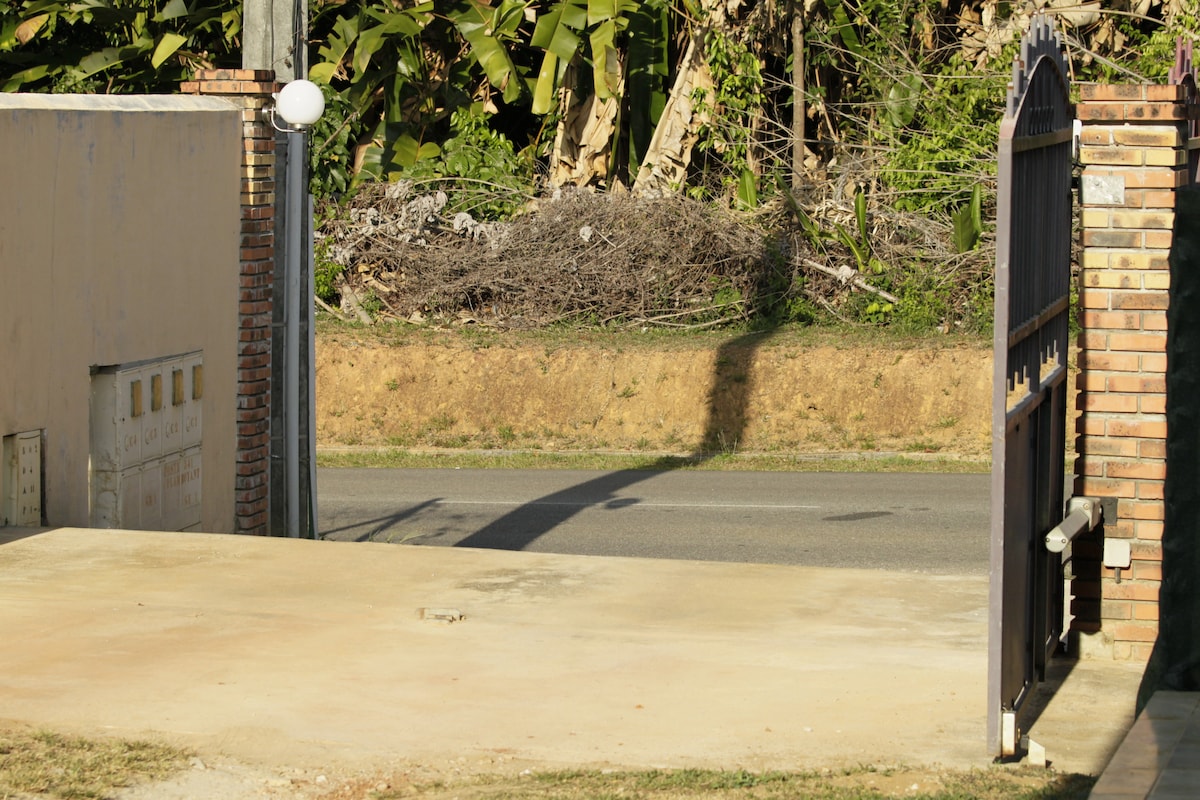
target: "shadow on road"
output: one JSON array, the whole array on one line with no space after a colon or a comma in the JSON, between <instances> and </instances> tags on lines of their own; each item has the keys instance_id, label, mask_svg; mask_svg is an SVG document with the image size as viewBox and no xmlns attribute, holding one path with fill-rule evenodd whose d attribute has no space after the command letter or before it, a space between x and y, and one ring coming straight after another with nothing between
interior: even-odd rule
<instances>
[{"instance_id":1,"label":"shadow on road","mask_svg":"<svg viewBox=\"0 0 1200 800\"><path fill-rule=\"evenodd\" d=\"M328 539L335 538L336 534L349 530L358 529L365 525L373 526L368 531L351 540L356 542L377 541L375 537L406 519L416 516L425 509L436 506L443 498L432 498L398 512L366 521L356 521L347 526L323 530L321 534L322 538ZM391 541L388 539L383 539L379 541Z\"/></svg>"},{"instance_id":2,"label":"shadow on road","mask_svg":"<svg viewBox=\"0 0 1200 800\"><path fill-rule=\"evenodd\" d=\"M717 350L708 397L708 415L701 447L688 456L663 457L648 468L613 472L546 495L515 509L458 542L455 546L491 549L520 550L586 509L603 506L611 508L637 501L616 495L620 491L665 471L701 463L718 455L736 452L746 429L749 400L754 387L753 366L757 350L777 332L780 326L777 322L768 322L764 327L724 343ZM768 264L756 278L753 301L756 319L770 320L769 305L774 299L771 287L774 281Z\"/></svg>"}]
</instances>

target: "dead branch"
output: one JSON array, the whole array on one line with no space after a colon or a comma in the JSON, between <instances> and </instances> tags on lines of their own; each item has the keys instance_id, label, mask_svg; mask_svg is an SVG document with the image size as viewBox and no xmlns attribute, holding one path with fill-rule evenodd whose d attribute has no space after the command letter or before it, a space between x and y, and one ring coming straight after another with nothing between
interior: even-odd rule
<instances>
[{"instance_id":1,"label":"dead branch","mask_svg":"<svg viewBox=\"0 0 1200 800\"><path fill-rule=\"evenodd\" d=\"M843 266L836 269L805 258L800 260L801 264L836 278L842 283L849 283L860 289L873 293L894 304L898 304L899 300L896 296L886 291L873 286L867 283L860 273L847 266Z\"/></svg>"},{"instance_id":2,"label":"dead branch","mask_svg":"<svg viewBox=\"0 0 1200 800\"><path fill-rule=\"evenodd\" d=\"M402 184L365 187L338 216L327 216L317 234L325 256L341 267L342 313L367 323L374 317L437 325L480 324L500 328L533 328L554 325L701 329L746 322L761 314L793 314L796 302L844 321L857 317L854 296L864 291L899 306L899 288L936 294L946 309L946 329L977 313L979 293L990 278L993 243L986 236L979 250L960 255L952 251L949 221L881 209L872 210L869 223L870 251L886 268L875 285L846 265L855 257L841 240L798 227L785 207L762 209L752 218L676 195L653 198L566 189L532 203L528 212L506 223L481 222L448 208L446 193L416 195ZM853 206L829 182L808 189L802 213L826 230L856 229Z\"/></svg>"},{"instance_id":3,"label":"dead branch","mask_svg":"<svg viewBox=\"0 0 1200 800\"><path fill-rule=\"evenodd\" d=\"M347 321L348 318L344 316L341 312L331 306L318 296L313 298L317 305L325 311L343 321Z\"/></svg>"}]
</instances>

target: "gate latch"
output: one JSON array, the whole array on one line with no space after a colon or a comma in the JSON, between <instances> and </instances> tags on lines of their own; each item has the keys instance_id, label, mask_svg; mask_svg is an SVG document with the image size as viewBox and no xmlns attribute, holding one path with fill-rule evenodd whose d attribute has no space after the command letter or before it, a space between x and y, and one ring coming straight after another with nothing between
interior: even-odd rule
<instances>
[{"instance_id":1,"label":"gate latch","mask_svg":"<svg viewBox=\"0 0 1200 800\"><path fill-rule=\"evenodd\" d=\"M1073 497L1068 500L1066 518L1045 535L1045 545L1047 550L1053 553L1061 553L1073 539L1081 533L1094 529L1101 520L1101 503L1097 498L1083 497Z\"/></svg>"}]
</instances>

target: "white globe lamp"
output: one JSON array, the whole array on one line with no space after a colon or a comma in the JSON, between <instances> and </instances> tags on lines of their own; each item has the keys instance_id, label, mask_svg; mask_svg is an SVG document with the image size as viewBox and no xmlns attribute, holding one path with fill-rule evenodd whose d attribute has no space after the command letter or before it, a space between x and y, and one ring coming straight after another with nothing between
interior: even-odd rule
<instances>
[{"instance_id":1,"label":"white globe lamp","mask_svg":"<svg viewBox=\"0 0 1200 800\"><path fill-rule=\"evenodd\" d=\"M289 82L276 96L276 114L295 129L302 130L314 124L322 115L325 105L323 93L315 83L302 79Z\"/></svg>"}]
</instances>

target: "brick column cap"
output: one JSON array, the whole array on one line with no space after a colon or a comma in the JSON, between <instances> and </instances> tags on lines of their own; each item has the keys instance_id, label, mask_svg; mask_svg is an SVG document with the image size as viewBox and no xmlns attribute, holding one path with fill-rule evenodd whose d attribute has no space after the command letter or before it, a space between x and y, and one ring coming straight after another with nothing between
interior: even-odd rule
<instances>
[{"instance_id":1,"label":"brick column cap","mask_svg":"<svg viewBox=\"0 0 1200 800\"><path fill-rule=\"evenodd\" d=\"M1137 84L1114 84L1080 83L1080 99L1085 102L1128 102L1173 103L1186 101L1187 97L1185 87L1181 85Z\"/></svg>"},{"instance_id":2,"label":"brick column cap","mask_svg":"<svg viewBox=\"0 0 1200 800\"><path fill-rule=\"evenodd\" d=\"M1095 101L1081 103L1077 110L1077 118L1085 123L1137 123L1154 124L1175 123L1200 118L1200 106L1189 106L1182 103L1128 101L1127 103Z\"/></svg>"},{"instance_id":3,"label":"brick column cap","mask_svg":"<svg viewBox=\"0 0 1200 800\"><path fill-rule=\"evenodd\" d=\"M1132 84L1092 84L1080 84L1080 102L1077 109L1077 118L1087 124L1172 124L1190 120L1200 119L1200 104L1189 103L1188 88L1182 85Z\"/></svg>"},{"instance_id":4,"label":"brick column cap","mask_svg":"<svg viewBox=\"0 0 1200 800\"><path fill-rule=\"evenodd\" d=\"M181 92L187 94L216 95L249 95L264 96L280 91L283 85L276 81L274 72L270 70L197 70L192 81L185 81L180 84Z\"/></svg>"},{"instance_id":5,"label":"brick column cap","mask_svg":"<svg viewBox=\"0 0 1200 800\"><path fill-rule=\"evenodd\" d=\"M273 82L275 78L274 70L236 69L197 69L194 74L194 80L199 81L253 81L257 82L268 81Z\"/></svg>"}]
</instances>

